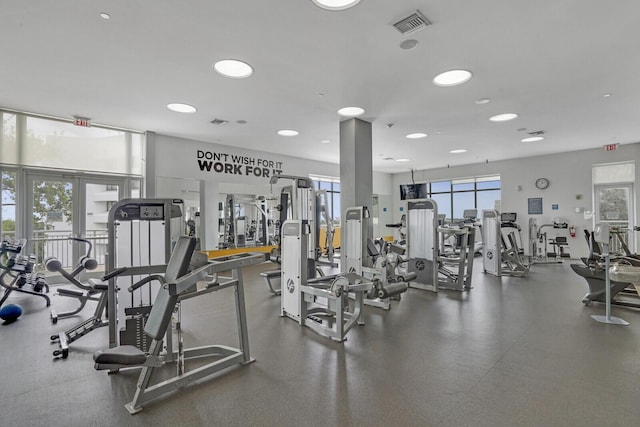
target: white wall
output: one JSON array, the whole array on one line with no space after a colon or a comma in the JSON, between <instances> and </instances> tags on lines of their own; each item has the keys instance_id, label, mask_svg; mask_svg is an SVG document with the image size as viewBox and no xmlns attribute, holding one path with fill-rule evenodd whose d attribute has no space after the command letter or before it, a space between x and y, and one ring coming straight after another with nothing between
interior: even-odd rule
<instances>
[{"instance_id":1,"label":"white wall","mask_svg":"<svg viewBox=\"0 0 640 427\"><path fill-rule=\"evenodd\" d=\"M149 160L154 162L154 176L148 176L156 183L156 193L161 192L169 198L168 187L160 188L173 180L167 178L181 178L187 180L184 188L171 187L178 193L174 197L183 198L181 191L191 189L193 180L200 181L201 231L203 248L212 249L216 247L218 242L217 225L218 217L217 204L220 193L249 194L268 194L271 189L268 178L278 171L284 175L302 176L317 175L338 177L340 173L340 165L263 152L162 135L156 133L150 141ZM373 180L373 193L388 195L392 194L392 178L390 174L374 173ZM280 187L289 183L285 182L273 187L273 192L279 192ZM204 162L211 162L209 171ZM148 197L155 196L149 193Z\"/></svg>"},{"instance_id":2,"label":"white wall","mask_svg":"<svg viewBox=\"0 0 640 427\"><path fill-rule=\"evenodd\" d=\"M571 258L576 258L588 255L588 251L583 229L592 230L592 220L584 220L584 213L576 213L576 207L593 212L593 195L591 169L594 164L610 163L640 159L640 143L620 145L616 151L607 152L604 148L518 159L420 171L415 171L415 182L421 182L478 176L501 175L501 212L517 212L518 222L522 229L524 242L528 242L528 222L530 217L536 218L538 226L552 222L557 216L577 228L576 238L569 238ZM400 207L406 208L406 202L400 201L399 184L411 183L411 173L402 173L393 175L393 184L394 220L398 221L401 216ZM528 215L528 198L543 197L543 215ZM549 178L551 185L545 190L538 190L534 184L536 179L542 177ZM635 201L639 200L640 168L636 167ZM557 204L559 209L552 211L552 204ZM554 233L553 229L546 229L551 237ZM582 195L582 199L578 201L576 195ZM635 233L637 242L639 232ZM636 225L638 221L636 213Z\"/></svg>"}]
</instances>

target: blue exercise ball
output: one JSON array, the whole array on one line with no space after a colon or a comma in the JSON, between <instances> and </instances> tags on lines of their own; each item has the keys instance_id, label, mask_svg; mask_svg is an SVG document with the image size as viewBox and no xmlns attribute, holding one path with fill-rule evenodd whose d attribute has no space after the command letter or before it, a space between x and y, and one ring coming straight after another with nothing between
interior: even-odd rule
<instances>
[{"instance_id":1,"label":"blue exercise ball","mask_svg":"<svg viewBox=\"0 0 640 427\"><path fill-rule=\"evenodd\" d=\"M12 322L18 319L22 315L23 311L21 306L16 304L8 304L0 309L0 318L8 323Z\"/></svg>"}]
</instances>

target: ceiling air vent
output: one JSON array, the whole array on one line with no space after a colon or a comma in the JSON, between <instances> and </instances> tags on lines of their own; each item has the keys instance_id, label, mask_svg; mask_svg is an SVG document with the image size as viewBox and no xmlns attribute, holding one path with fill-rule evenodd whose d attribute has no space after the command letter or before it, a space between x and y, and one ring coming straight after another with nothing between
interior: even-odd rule
<instances>
[{"instance_id":1,"label":"ceiling air vent","mask_svg":"<svg viewBox=\"0 0 640 427\"><path fill-rule=\"evenodd\" d=\"M432 24L418 9L413 14L397 22L393 25L402 35L407 35L427 27Z\"/></svg>"},{"instance_id":2,"label":"ceiling air vent","mask_svg":"<svg viewBox=\"0 0 640 427\"><path fill-rule=\"evenodd\" d=\"M529 135L534 136L540 136L544 135L545 132L542 130L539 131L529 132Z\"/></svg>"},{"instance_id":3,"label":"ceiling air vent","mask_svg":"<svg viewBox=\"0 0 640 427\"><path fill-rule=\"evenodd\" d=\"M226 120L215 118L211 121L212 124L219 125L223 125L225 124L229 122Z\"/></svg>"}]
</instances>

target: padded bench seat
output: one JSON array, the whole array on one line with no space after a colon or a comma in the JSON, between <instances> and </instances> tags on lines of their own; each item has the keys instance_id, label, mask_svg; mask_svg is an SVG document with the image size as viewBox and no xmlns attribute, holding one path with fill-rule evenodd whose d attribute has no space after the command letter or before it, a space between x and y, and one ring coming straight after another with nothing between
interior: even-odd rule
<instances>
[{"instance_id":1,"label":"padded bench seat","mask_svg":"<svg viewBox=\"0 0 640 427\"><path fill-rule=\"evenodd\" d=\"M98 351L94 354L93 358L96 365L115 365L134 366L143 365L147 359L147 355L143 351L132 345L125 345L105 350Z\"/></svg>"},{"instance_id":2,"label":"padded bench seat","mask_svg":"<svg viewBox=\"0 0 640 427\"><path fill-rule=\"evenodd\" d=\"M281 277L281 270L268 270L270 271L261 272L260 275L265 278L265 280L271 292L276 295L280 295L281 293L281 289L276 289L273 287L272 280L280 279Z\"/></svg>"}]
</instances>

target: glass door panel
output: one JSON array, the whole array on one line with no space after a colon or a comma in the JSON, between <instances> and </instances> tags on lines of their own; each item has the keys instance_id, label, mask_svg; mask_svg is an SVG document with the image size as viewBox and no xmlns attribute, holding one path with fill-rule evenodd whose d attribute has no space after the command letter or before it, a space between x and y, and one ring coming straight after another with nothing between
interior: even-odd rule
<instances>
[{"instance_id":1,"label":"glass door panel","mask_svg":"<svg viewBox=\"0 0 640 427\"><path fill-rule=\"evenodd\" d=\"M0 218L2 229L1 228L2 239L15 240L16 236L16 176L15 172L6 171L2 171L0 184L1 196L1 207Z\"/></svg>"},{"instance_id":2,"label":"glass door panel","mask_svg":"<svg viewBox=\"0 0 640 427\"><path fill-rule=\"evenodd\" d=\"M608 223L613 232L612 237L610 251L613 253L635 252L635 242L633 238L633 228L635 224L632 213L633 209L632 190L632 185L628 184L622 185L597 185L595 188L595 223Z\"/></svg>"},{"instance_id":3,"label":"glass door panel","mask_svg":"<svg viewBox=\"0 0 640 427\"><path fill-rule=\"evenodd\" d=\"M109 211L116 202L121 199L124 186L122 182L106 180L91 180L83 183L84 188L83 195L82 223L79 226L79 234L91 243L92 249L91 256L97 260L99 265L96 271L103 272L105 263L105 255L107 247L108 237L107 227ZM81 242L78 246L78 257L87 255L88 245Z\"/></svg>"},{"instance_id":4,"label":"glass door panel","mask_svg":"<svg viewBox=\"0 0 640 427\"><path fill-rule=\"evenodd\" d=\"M31 177L29 187L31 204L27 218L31 217L31 223L27 225L30 237L27 247L31 253L36 255L40 268L47 257L54 256L60 260L65 268L72 267L74 260L73 248L69 243L68 237L73 236L74 206L73 184L72 180L50 178Z\"/></svg>"}]
</instances>

